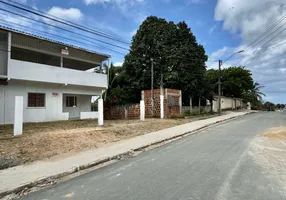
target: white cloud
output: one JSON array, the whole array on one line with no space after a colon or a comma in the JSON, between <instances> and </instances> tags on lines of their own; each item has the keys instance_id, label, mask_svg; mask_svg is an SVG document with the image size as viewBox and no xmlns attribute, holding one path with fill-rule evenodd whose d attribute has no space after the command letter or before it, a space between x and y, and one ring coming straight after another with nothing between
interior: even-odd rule
<instances>
[{"instance_id":1,"label":"white cloud","mask_svg":"<svg viewBox=\"0 0 286 200\"><path fill-rule=\"evenodd\" d=\"M83 14L79 9L75 8L69 8L69 9L57 7L53 7L46 13L60 18L61 18L65 20L74 21L78 21L82 19L84 15Z\"/></svg>"},{"instance_id":2,"label":"white cloud","mask_svg":"<svg viewBox=\"0 0 286 200\"><path fill-rule=\"evenodd\" d=\"M122 67L123 63L124 62L115 62L113 65L116 67Z\"/></svg>"},{"instance_id":3,"label":"white cloud","mask_svg":"<svg viewBox=\"0 0 286 200\"><path fill-rule=\"evenodd\" d=\"M114 5L124 10L126 10L126 8L131 7L132 7L137 4L141 4L144 3L144 0L84 0L84 1L86 5L97 4L109 4Z\"/></svg>"},{"instance_id":4,"label":"white cloud","mask_svg":"<svg viewBox=\"0 0 286 200\"><path fill-rule=\"evenodd\" d=\"M271 31L267 33L261 42L252 46L248 45L283 16L286 12L285 0L218 0L215 10L215 20L223 22L223 29L241 37L241 44L235 47L225 47L215 52L210 56L209 60L213 60L224 59L233 53L243 49L247 51L234 57L224 64L224 68L231 65L244 66L252 71L254 79L266 87L263 91L268 95L267 99L271 99L277 102L286 98L286 91L284 88L286 81L285 77L286 75L285 67L286 61L285 57L286 53L286 44L285 40L286 34L286 26L279 29L280 26L286 24L286 19L279 25ZM208 65L211 68L217 68L218 64L209 62Z\"/></svg>"},{"instance_id":5,"label":"white cloud","mask_svg":"<svg viewBox=\"0 0 286 200\"><path fill-rule=\"evenodd\" d=\"M142 6L146 5L146 0L82 0L84 1L86 5L100 5L113 9L113 12L120 12L120 13L123 17L127 19L131 19L137 24L141 24L146 18L146 17L150 15L146 12L146 9Z\"/></svg>"}]
</instances>

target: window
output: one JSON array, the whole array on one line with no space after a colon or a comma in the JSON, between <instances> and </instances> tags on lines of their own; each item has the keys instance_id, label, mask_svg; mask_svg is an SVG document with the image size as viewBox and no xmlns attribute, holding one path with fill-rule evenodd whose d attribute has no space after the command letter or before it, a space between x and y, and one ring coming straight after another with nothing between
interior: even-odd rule
<instances>
[{"instance_id":1,"label":"window","mask_svg":"<svg viewBox=\"0 0 286 200\"><path fill-rule=\"evenodd\" d=\"M43 93L28 93L28 107L45 107L45 94Z\"/></svg>"},{"instance_id":2,"label":"window","mask_svg":"<svg viewBox=\"0 0 286 200\"><path fill-rule=\"evenodd\" d=\"M67 96L66 99L66 107L76 107L77 105L77 97L75 96Z\"/></svg>"}]
</instances>

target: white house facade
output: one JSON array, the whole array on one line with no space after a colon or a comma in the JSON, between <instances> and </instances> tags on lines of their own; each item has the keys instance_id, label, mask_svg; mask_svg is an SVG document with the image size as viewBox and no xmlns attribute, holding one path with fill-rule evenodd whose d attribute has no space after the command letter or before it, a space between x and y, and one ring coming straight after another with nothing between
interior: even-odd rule
<instances>
[{"instance_id":1,"label":"white house facade","mask_svg":"<svg viewBox=\"0 0 286 200\"><path fill-rule=\"evenodd\" d=\"M100 96L104 90L108 87L108 78L106 74L96 73L90 69L97 67L101 68L103 62L109 61L110 56L98 53L63 43L21 32L1 26L0 31L0 124L13 124L14 120L15 106L15 96L23 96L23 122L41 122L61 120L78 119L97 118L99 113L91 110L91 100L93 96Z\"/></svg>"}]
</instances>

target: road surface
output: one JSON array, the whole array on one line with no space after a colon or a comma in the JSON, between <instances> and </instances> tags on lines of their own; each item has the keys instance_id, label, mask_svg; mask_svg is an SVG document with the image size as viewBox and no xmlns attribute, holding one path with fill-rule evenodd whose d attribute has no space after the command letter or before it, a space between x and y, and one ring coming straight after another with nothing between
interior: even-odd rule
<instances>
[{"instance_id":1,"label":"road surface","mask_svg":"<svg viewBox=\"0 0 286 200\"><path fill-rule=\"evenodd\" d=\"M286 125L286 113L270 112L263 112L249 115L206 129L198 133L143 153L139 154L138 156L126 159L88 173L46 189L31 194L20 199L25 200L58 200L62 199L91 200L172 200L205 199L255 199L260 200L273 199L277 200L286 198L285 194L280 191L275 180L268 178L257 163L255 163L249 153L248 148L252 139L265 131L269 128Z\"/></svg>"}]
</instances>

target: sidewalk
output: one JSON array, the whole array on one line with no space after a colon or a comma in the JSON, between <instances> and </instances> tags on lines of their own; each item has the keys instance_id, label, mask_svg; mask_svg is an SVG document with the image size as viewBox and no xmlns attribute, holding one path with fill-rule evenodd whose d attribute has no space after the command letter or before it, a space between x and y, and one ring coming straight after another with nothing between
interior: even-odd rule
<instances>
[{"instance_id":1,"label":"sidewalk","mask_svg":"<svg viewBox=\"0 0 286 200\"><path fill-rule=\"evenodd\" d=\"M120 155L128 153L130 151L135 150L166 140L174 138L219 122L240 116L250 113L246 111L244 112L234 112L221 116L198 121L185 124L154 132L118 142L114 143L109 146L92 150L58 160L44 161L40 161L25 165L17 166L0 171L0 196L23 189L23 187L32 186L38 182L52 177L57 178L64 176L97 164L115 158Z\"/></svg>"}]
</instances>

